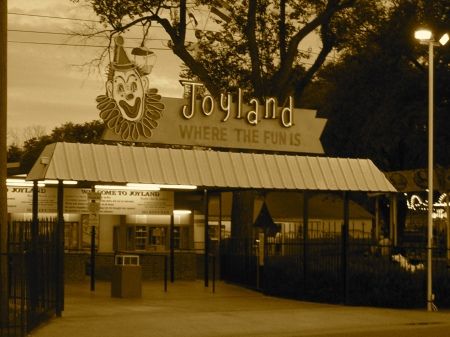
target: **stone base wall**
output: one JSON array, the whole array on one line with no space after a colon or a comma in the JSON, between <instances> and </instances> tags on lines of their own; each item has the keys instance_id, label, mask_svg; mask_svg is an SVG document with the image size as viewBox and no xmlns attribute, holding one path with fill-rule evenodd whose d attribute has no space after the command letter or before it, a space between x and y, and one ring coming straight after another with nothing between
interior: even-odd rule
<instances>
[{"instance_id":1,"label":"stone base wall","mask_svg":"<svg viewBox=\"0 0 450 337\"><path fill-rule=\"evenodd\" d=\"M86 253L71 253L73 252L67 253L67 251L64 255L64 276L65 282L70 281L68 282L79 281L84 281L89 279L86 273L86 267L89 260L89 255Z\"/></svg>"},{"instance_id":2,"label":"stone base wall","mask_svg":"<svg viewBox=\"0 0 450 337\"><path fill-rule=\"evenodd\" d=\"M209 278L211 281L213 277L213 266L215 266L215 278L216 280L220 279L220 258L216 257L209 256L208 260ZM196 254L196 267L197 279L204 279L205 260L204 255L205 254Z\"/></svg>"}]
</instances>

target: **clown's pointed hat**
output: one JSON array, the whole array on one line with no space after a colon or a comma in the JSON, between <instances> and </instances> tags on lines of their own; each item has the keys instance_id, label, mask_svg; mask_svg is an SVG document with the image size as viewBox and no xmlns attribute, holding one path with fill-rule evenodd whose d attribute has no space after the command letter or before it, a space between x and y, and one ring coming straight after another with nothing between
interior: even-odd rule
<instances>
[{"instance_id":1,"label":"clown's pointed hat","mask_svg":"<svg viewBox=\"0 0 450 337\"><path fill-rule=\"evenodd\" d=\"M135 63L131 62L123 46L124 44L124 38L121 36L117 36L115 39L115 43L114 58L112 64L113 68L116 70L125 70L132 69L136 67Z\"/></svg>"}]
</instances>

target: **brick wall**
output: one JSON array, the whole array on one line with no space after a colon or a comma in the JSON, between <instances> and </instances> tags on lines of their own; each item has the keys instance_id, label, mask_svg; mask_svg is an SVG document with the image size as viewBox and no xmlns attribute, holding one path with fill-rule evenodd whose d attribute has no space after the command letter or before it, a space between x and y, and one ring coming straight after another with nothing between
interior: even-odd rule
<instances>
[{"instance_id":1,"label":"brick wall","mask_svg":"<svg viewBox=\"0 0 450 337\"><path fill-rule=\"evenodd\" d=\"M86 273L90 259L89 252L66 253L65 254L65 282L73 282L89 280L89 275ZM140 254L140 263L142 267L142 276L143 280L163 280L164 276L164 272L165 258L167 257L167 275L170 279L169 268L169 256L163 254ZM198 274L197 265L197 255L193 252L177 252L175 255L175 280L195 280ZM96 256L96 279L107 281L111 280L112 268L114 264L114 253L98 253Z\"/></svg>"}]
</instances>

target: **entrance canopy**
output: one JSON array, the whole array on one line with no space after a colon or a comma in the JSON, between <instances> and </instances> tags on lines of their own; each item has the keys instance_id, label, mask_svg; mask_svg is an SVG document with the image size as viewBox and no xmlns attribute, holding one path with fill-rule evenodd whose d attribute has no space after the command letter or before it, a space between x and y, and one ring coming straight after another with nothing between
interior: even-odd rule
<instances>
[{"instance_id":1,"label":"entrance canopy","mask_svg":"<svg viewBox=\"0 0 450 337\"><path fill-rule=\"evenodd\" d=\"M44 150L28 175L26 180L43 180L47 179L68 180L102 183L138 183L180 185L195 185L199 187L218 189L248 189L342 191L384 192L396 192L396 190L379 169L369 159L355 159L286 155L225 152L202 150L139 147L115 145L104 145L69 143L60 142L48 145Z\"/></svg>"}]
</instances>

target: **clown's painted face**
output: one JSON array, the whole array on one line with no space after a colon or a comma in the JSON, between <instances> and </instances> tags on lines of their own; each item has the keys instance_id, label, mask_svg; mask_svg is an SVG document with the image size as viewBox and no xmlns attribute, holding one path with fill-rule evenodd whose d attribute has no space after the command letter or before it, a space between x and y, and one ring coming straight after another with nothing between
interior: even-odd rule
<instances>
[{"instance_id":1,"label":"clown's painted face","mask_svg":"<svg viewBox=\"0 0 450 337\"><path fill-rule=\"evenodd\" d=\"M118 35L115 40L116 44L114 54L114 60L110 64L108 71L108 79L106 83L106 95L100 95L96 97L97 107L100 111L99 115L103 120L107 128L111 130L123 140L130 141L136 141L142 138L150 138L154 130L158 125L158 121L161 117L164 107L157 89L148 89L148 80L135 63L130 61L124 48L124 38Z\"/></svg>"},{"instance_id":2,"label":"clown's painted face","mask_svg":"<svg viewBox=\"0 0 450 337\"><path fill-rule=\"evenodd\" d=\"M136 121L141 119L144 112L144 94L147 88L148 83L146 77L142 78L136 69L128 69L126 70L115 70L113 78L107 82L107 87L108 95L116 101L121 112L123 118L130 121Z\"/></svg>"}]
</instances>

